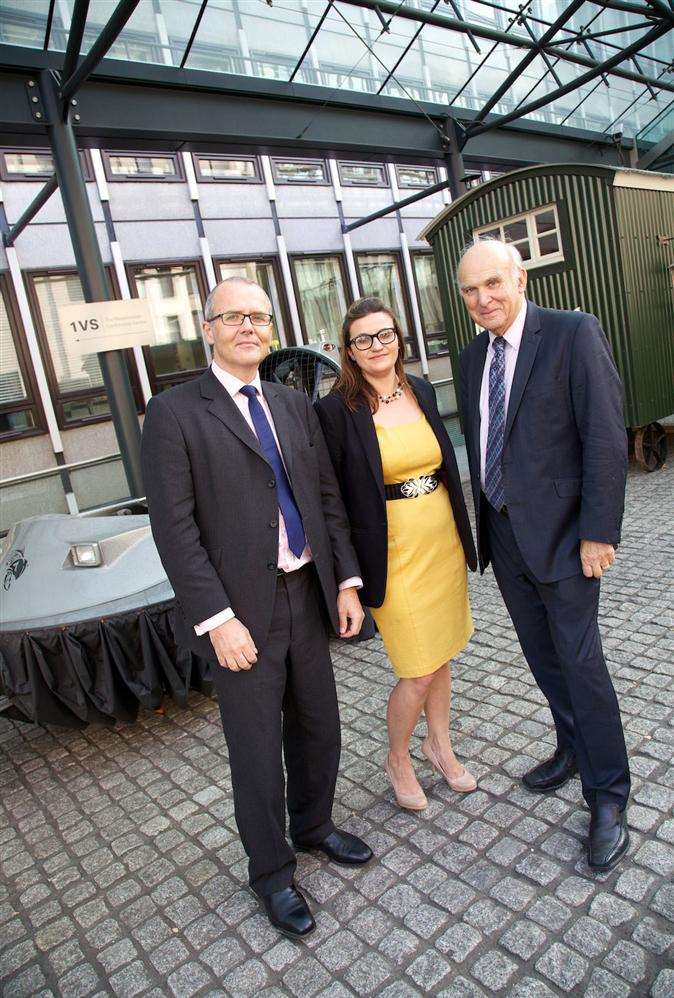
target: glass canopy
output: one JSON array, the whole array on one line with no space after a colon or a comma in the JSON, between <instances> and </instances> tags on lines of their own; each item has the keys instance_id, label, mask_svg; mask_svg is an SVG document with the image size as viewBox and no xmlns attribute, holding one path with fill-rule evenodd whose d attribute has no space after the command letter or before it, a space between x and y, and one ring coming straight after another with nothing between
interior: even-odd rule
<instances>
[{"instance_id":1,"label":"glass canopy","mask_svg":"<svg viewBox=\"0 0 674 998\"><path fill-rule=\"evenodd\" d=\"M524 0L496 3L485 0L399 0L395 3L343 0L141 0L106 57L106 67L115 59L138 64L138 77L142 80L142 64L294 83L299 97L303 86L323 88L327 97L335 90L399 98L430 110L432 106L479 112L507 79L508 86L490 111L498 116L523 110L525 120L601 132L622 131L626 136L645 135L650 122L665 120L672 105L672 61L674 57L673 21L661 0L583 0ZM59 52L65 51L75 0L0 0L0 44ZM114 0L91 0L81 52L85 54L116 7ZM601 63L616 59L615 66L584 84L557 94ZM531 51L535 56L519 73L516 68ZM620 58L622 52L644 38L644 45ZM663 29L658 37L651 38L659 23ZM537 45L546 33L545 48Z\"/></svg>"}]
</instances>

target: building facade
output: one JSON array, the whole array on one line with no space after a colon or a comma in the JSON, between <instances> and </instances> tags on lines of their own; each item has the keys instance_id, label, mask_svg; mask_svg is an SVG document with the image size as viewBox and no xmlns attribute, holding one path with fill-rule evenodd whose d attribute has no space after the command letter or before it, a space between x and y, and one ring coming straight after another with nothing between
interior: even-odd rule
<instances>
[{"instance_id":1,"label":"building facade","mask_svg":"<svg viewBox=\"0 0 674 998\"><path fill-rule=\"evenodd\" d=\"M202 307L209 289L221 278L238 274L254 278L268 290L275 314L276 346L336 341L342 317L351 300L366 293L381 296L398 314L406 334L408 370L427 375L435 383L445 415L456 410L434 258L427 243L419 240L419 232L450 200L446 190L345 234L341 223L358 219L445 178L443 168L293 157L134 152L90 149L81 152L90 202L113 297L143 297L152 300L157 325L155 346L127 352L127 361L140 418L150 395L202 372L211 358L201 331ZM0 530L23 517L46 512L75 512L122 500L128 493L96 354L74 362L66 353L58 324L58 306L83 299L60 197L57 191L13 246L0 250ZM0 188L5 225L16 221L54 169L47 149L0 149Z\"/></svg>"}]
</instances>

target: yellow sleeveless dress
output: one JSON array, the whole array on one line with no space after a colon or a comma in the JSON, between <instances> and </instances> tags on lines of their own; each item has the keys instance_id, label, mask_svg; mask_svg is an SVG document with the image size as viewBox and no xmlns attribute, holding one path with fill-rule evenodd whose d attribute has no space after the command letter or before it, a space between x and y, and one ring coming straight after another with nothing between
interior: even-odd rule
<instances>
[{"instance_id":1,"label":"yellow sleeveless dress","mask_svg":"<svg viewBox=\"0 0 674 998\"><path fill-rule=\"evenodd\" d=\"M456 527L450 500L445 486L441 484L435 491L413 498L387 500L388 538L388 562L387 585L383 606L371 610L396 675L402 679L429 675L464 648L474 631L467 592L467 569L464 552ZM393 484L433 472L442 464L441 450L433 431L423 416L416 421L395 427L375 426L380 449L385 484Z\"/></svg>"}]
</instances>

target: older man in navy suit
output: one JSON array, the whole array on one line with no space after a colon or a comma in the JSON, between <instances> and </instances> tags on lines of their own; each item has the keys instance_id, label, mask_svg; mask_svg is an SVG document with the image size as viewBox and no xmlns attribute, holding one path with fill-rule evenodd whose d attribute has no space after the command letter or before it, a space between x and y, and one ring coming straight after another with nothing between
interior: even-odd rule
<instances>
[{"instance_id":1,"label":"older man in navy suit","mask_svg":"<svg viewBox=\"0 0 674 998\"><path fill-rule=\"evenodd\" d=\"M626 808L630 786L629 768L618 704L604 658L597 621L601 575L613 564L622 522L627 459L621 384L606 337L595 317L582 312L543 309L525 298L527 274L516 248L493 239L474 243L463 255L458 270L459 289L472 320L483 329L460 355L461 403L476 514L481 571L490 563L532 673L550 705L558 744L553 756L523 776L524 785L533 792L553 792L579 771L584 795L591 812L588 863L601 872L613 867L628 847Z\"/></svg>"}]
</instances>

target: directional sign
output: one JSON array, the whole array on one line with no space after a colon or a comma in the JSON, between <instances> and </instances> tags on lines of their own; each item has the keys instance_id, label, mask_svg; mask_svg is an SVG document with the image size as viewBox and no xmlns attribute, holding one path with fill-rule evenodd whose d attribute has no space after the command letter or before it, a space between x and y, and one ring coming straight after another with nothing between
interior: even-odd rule
<instances>
[{"instance_id":1,"label":"directional sign","mask_svg":"<svg viewBox=\"0 0 674 998\"><path fill-rule=\"evenodd\" d=\"M149 301L138 299L74 304L61 306L58 310L64 344L70 358L96 353L154 344L155 338L153 313Z\"/></svg>"}]
</instances>

